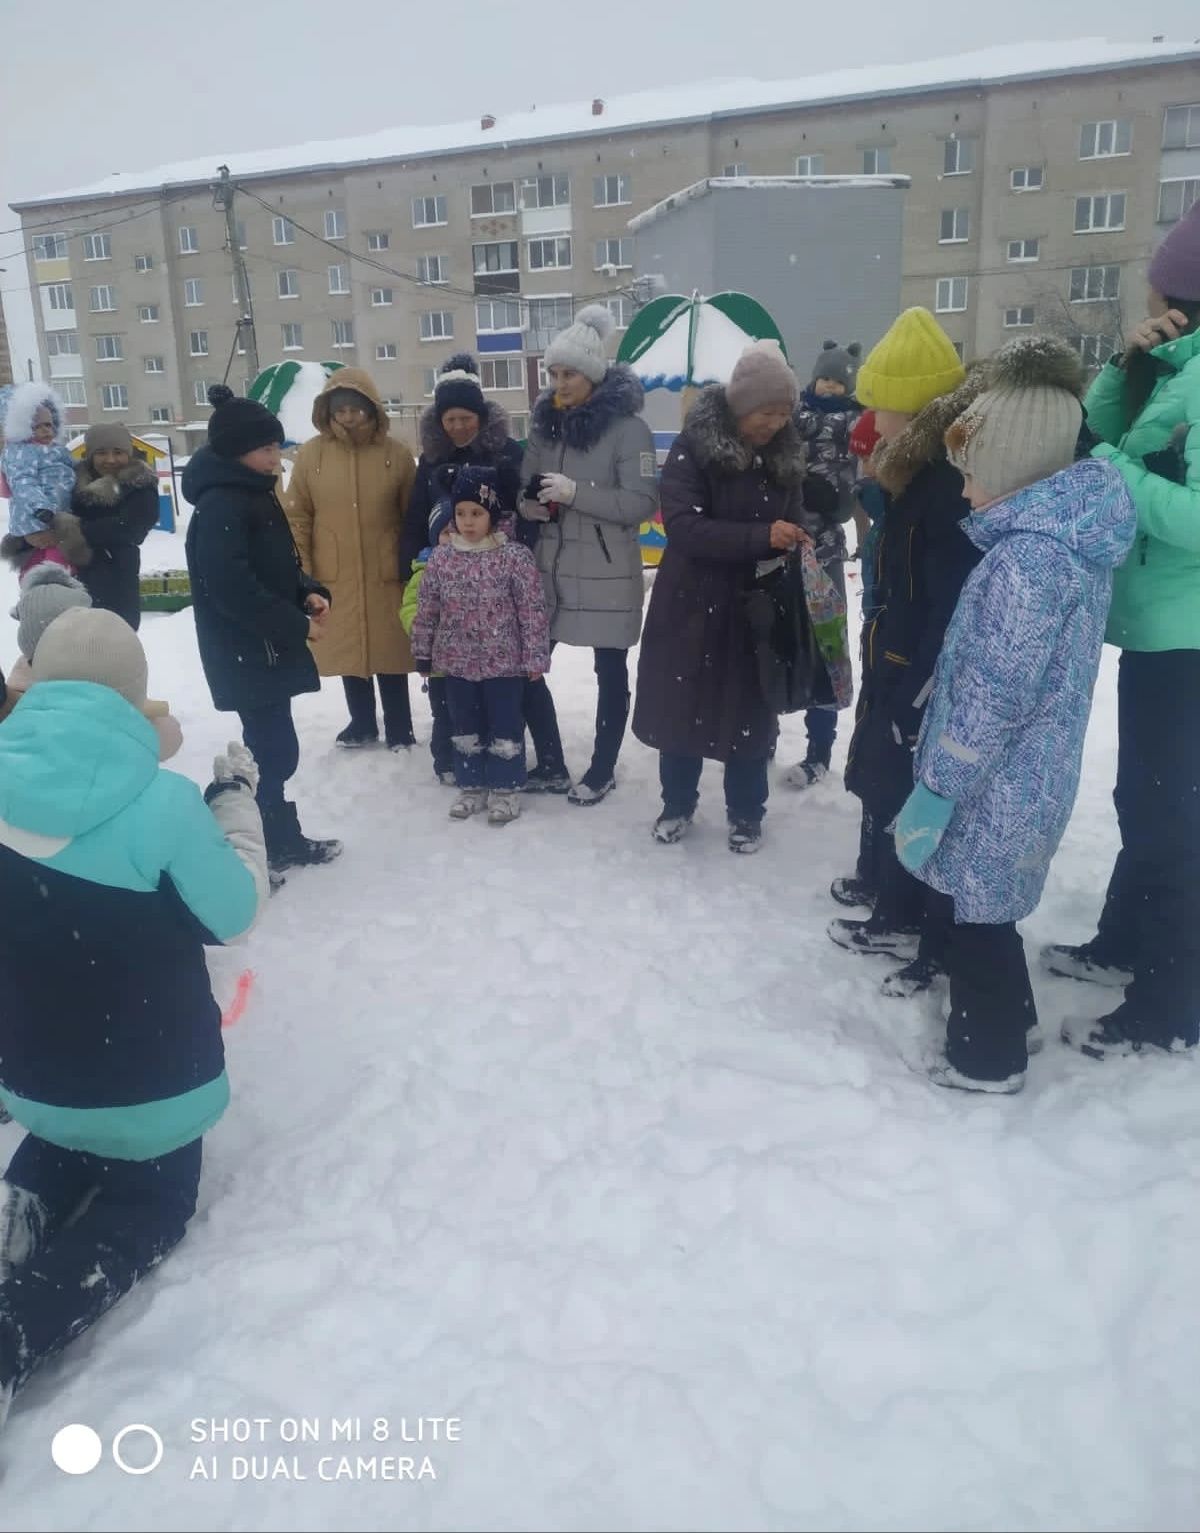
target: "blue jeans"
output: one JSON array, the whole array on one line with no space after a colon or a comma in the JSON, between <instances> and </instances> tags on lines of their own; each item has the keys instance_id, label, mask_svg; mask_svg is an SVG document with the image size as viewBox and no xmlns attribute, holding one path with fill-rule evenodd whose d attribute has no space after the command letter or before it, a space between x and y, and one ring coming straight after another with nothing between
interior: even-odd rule
<instances>
[{"instance_id":1,"label":"blue jeans","mask_svg":"<svg viewBox=\"0 0 1200 1533\"><path fill-rule=\"evenodd\" d=\"M805 721L808 743L805 760L811 763L819 763L828 767L831 761L832 749L837 734L837 712L835 708L815 707L806 710Z\"/></svg>"},{"instance_id":2,"label":"blue jeans","mask_svg":"<svg viewBox=\"0 0 1200 1533\"><path fill-rule=\"evenodd\" d=\"M0 1288L0 1384L21 1384L36 1367L53 1356L98 1319L179 1242L195 1209L201 1166L201 1140L149 1161L104 1160L85 1152L62 1149L29 1133L15 1151L4 1180L41 1198L48 1218L40 1248ZM68 1223L90 1196L83 1213Z\"/></svg>"},{"instance_id":3,"label":"blue jeans","mask_svg":"<svg viewBox=\"0 0 1200 1533\"><path fill-rule=\"evenodd\" d=\"M474 681L445 677L446 696L453 732L454 769L459 788L513 793L523 786L526 777L523 705L525 681L523 677L505 677Z\"/></svg>"},{"instance_id":4,"label":"blue jeans","mask_svg":"<svg viewBox=\"0 0 1200 1533\"><path fill-rule=\"evenodd\" d=\"M764 816L768 794L768 761L767 757L746 759L735 757L724 765L724 786L727 814L730 822L760 823ZM660 756L660 778L665 816L669 818L686 818L693 814L698 804L703 758L662 752Z\"/></svg>"},{"instance_id":5,"label":"blue jeans","mask_svg":"<svg viewBox=\"0 0 1200 1533\"><path fill-rule=\"evenodd\" d=\"M453 730L446 695L446 678L442 676L429 676L427 683L427 689L432 718L432 728L430 746L434 770L439 776L454 769L452 738Z\"/></svg>"}]
</instances>

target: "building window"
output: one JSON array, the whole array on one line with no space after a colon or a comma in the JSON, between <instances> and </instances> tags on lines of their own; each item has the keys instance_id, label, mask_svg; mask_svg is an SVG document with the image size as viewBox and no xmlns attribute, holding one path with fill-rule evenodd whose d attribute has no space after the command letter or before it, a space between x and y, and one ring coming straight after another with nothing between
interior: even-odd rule
<instances>
[{"instance_id":1,"label":"building window","mask_svg":"<svg viewBox=\"0 0 1200 1533\"><path fill-rule=\"evenodd\" d=\"M939 243L960 243L967 242L969 238L970 212L968 208L945 209L940 214Z\"/></svg>"},{"instance_id":2,"label":"building window","mask_svg":"<svg viewBox=\"0 0 1200 1533\"><path fill-rule=\"evenodd\" d=\"M499 273L514 273L519 271L519 253L517 241L499 241L472 245L473 272L477 275Z\"/></svg>"},{"instance_id":3,"label":"building window","mask_svg":"<svg viewBox=\"0 0 1200 1533\"><path fill-rule=\"evenodd\" d=\"M1132 126L1131 120L1109 120L1082 124L1081 128L1079 158L1084 159L1100 158L1127 155L1131 152Z\"/></svg>"},{"instance_id":4,"label":"building window","mask_svg":"<svg viewBox=\"0 0 1200 1533\"><path fill-rule=\"evenodd\" d=\"M189 332L189 348L191 356L205 356L209 355L208 333L205 329Z\"/></svg>"},{"instance_id":5,"label":"building window","mask_svg":"<svg viewBox=\"0 0 1200 1533\"><path fill-rule=\"evenodd\" d=\"M97 361L110 361L123 360L123 354L120 335L105 334L95 336Z\"/></svg>"},{"instance_id":6,"label":"building window","mask_svg":"<svg viewBox=\"0 0 1200 1533\"><path fill-rule=\"evenodd\" d=\"M500 214L510 214L516 211L516 199L515 184L512 180L500 182L489 182L473 185L470 194L470 209L472 217Z\"/></svg>"},{"instance_id":7,"label":"building window","mask_svg":"<svg viewBox=\"0 0 1200 1533\"><path fill-rule=\"evenodd\" d=\"M1159 194L1158 223L1174 223L1179 221L1200 198L1200 178L1161 180Z\"/></svg>"},{"instance_id":8,"label":"building window","mask_svg":"<svg viewBox=\"0 0 1200 1533\"><path fill-rule=\"evenodd\" d=\"M290 220L282 216L274 216L273 221L273 243L277 246L286 246L295 242L295 233L294 228Z\"/></svg>"},{"instance_id":9,"label":"building window","mask_svg":"<svg viewBox=\"0 0 1200 1533\"><path fill-rule=\"evenodd\" d=\"M148 356L144 358L144 371L148 374L161 374L165 373L165 359L161 356Z\"/></svg>"},{"instance_id":10,"label":"building window","mask_svg":"<svg viewBox=\"0 0 1200 1533\"><path fill-rule=\"evenodd\" d=\"M433 398L436 389L439 373L438 368L425 368L423 372L423 393L426 398Z\"/></svg>"},{"instance_id":11,"label":"building window","mask_svg":"<svg viewBox=\"0 0 1200 1533\"><path fill-rule=\"evenodd\" d=\"M1074 343L1078 349L1084 365L1091 369L1100 369L1117 350L1117 344L1114 337L1102 335L1075 336Z\"/></svg>"},{"instance_id":12,"label":"building window","mask_svg":"<svg viewBox=\"0 0 1200 1533\"><path fill-rule=\"evenodd\" d=\"M89 307L92 312L104 312L115 311L117 307L115 289L108 285L94 287L90 288Z\"/></svg>"},{"instance_id":13,"label":"building window","mask_svg":"<svg viewBox=\"0 0 1200 1533\"><path fill-rule=\"evenodd\" d=\"M935 310L940 313L965 311L967 304L968 279L964 276L941 278L937 280Z\"/></svg>"},{"instance_id":14,"label":"building window","mask_svg":"<svg viewBox=\"0 0 1200 1533\"><path fill-rule=\"evenodd\" d=\"M544 358L538 358L537 363L537 385L539 392L545 391L551 386L551 382L548 372L547 365Z\"/></svg>"},{"instance_id":15,"label":"building window","mask_svg":"<svg viewBox=\"0 0 1200 1533\"><path fill-rule=\"evenodd\" d=\"M377 361L398 360L398 348L395 342L377 343L375 350L375 358Z\"/></svg>"},{"instance_id":16,"label":"building window","mask_svg":"<svg viewBox=\"0 0 1200 1533\"><path fill-rule=\"evenodd\" d=\"M443 285L449 282L449 259L447 255L419 256L416 262L416 280L423 285Z\"/></svg>"},{"instance_id":17,"label":"building window","mask_svg":"<svg viewBox=\"0 0 1200 1533\"><path fill-rule=\"evenodd\" d=\"M147 304L138 306L138 318L140 323L157 323L159 320L159 306L156 304Z\"/></svg>"},{"instance_id":18,"label":"building window","mask_svg":"<svg viewBox=\"0 0 1200 1533\"><path fill-rule=\"evenodd\" d=\"M1010 172L1010 188L1016 192L1039 191L1044 187L1044 166L1038 165L1012 168Z\"/></svg>"},{"instance_id":19,"label":"building window","mask_svg":"<svg viewBox=\"0 0 1200 1533\"><path fill-rule=\"evenodd\" d=\"M617 329L627 329L632 315L632 304L630 299L623 295L616 295L604 299L603 302L613 316Z\"/></svg>"},{"instance_id":20,"label":"building window","mask_svg":"<svg viewBox=\"0 0 1200 1533\"><path fill-rule=\"evenodd\" d=\"M797 156L795 162L795 174L799 177L819 176L824 174L825 158L821 153L810 154Z\"/></svg>"},{"instance_id":21,"label":"building window","mask_svg":"<svg viewBox=\"0 0 1200 1533\"><path fill-rule=\"evenodd\" d=\"M345 237L346 229L345 212L339 209L325 209L324 214L324 234L326 239L340 239Z\"/></svg>"},{"instance_id":22,"label":"building window","mask_svg":"<svg viewBox=\"0 0 1200 1533\"><path fill-rule=\"evenodd\" d=\"M502 333L520 331L523 327L521 301L513 299L484 299L476 301L476 333Z\"/></svg>"},{"instance_id":23,"label":"building window","mask_svg":"<svg viewBox=\"0 0 1200 1533\"><path fill-rule=\"evenodd\" d=\"M46 334L47 353L48 357L63 356L79 356L79 337L77 331L51 331Z\"/></svg>"},{"instance_id":24,"label":"building window","mask_svg":"<svg viewBox=\"0 0 1200 1533\"><path fill-rule=\"evenodd\" d=\"M303 349L303 326L299 323L282 324L282 350L298 350Z\"/></svg>"},{"instance_id":25,"label":"building window","mask_svg":"<svg viewBox=\"0 0 1200 1533\"><path fill-rule=\"evenodd\" d=\"M1074 231L1080 233L1123 230L1125 226L1125 213L1126 195L1122 193L1104 193L1099 195L1076 197Z\"/></svg>"},{"instance_id":26,"label":"building window","mask_svg":"<svg viewBox=\"0 0 1200 1533\"><path fill-rule=\"evenodd\" d=\"M1036 238L1025 238L1007 242L1007 260L1011 263L1025 263L1036 262L1040 255L1040 240Z\"/></svg>"},{"instance_id":27,"label":"building window","mask_svg":"<svg viewBox=\"0 0 1200 1533\"><path fill-rule=\"evenodd\" d=\"M334 349L347 349L355 346L354 328L353 320L342 319L332 321L332 339L331 344Z\"/></svg>"},{"instance_id":28,"label":"building window","mask_svg":"<svg viewBox=\"0 0 1200 1533\"><path fill-rule=\"evenodd\" d=\"M745 162L737 162L724 165L722 171L722 177L735 179L744 178L747 174L747 167Z\"/></svg>"},{"instance_id":29,"label":"building window","mask_svg":"<svg viewBox=\"0 0 1200 1533\"><path fill-rule=\"evenodd\" d=\"M203 294L203 284L200 278L185 280L185 291L184 300L185 306L202 306L204 301Z\"/></svg>"},{"instance_id":30,"label":"building window","mask_svg":"<svg viewBox=\"0 0 1200 1533\"><path fill-rule=\"evenodd\" d=\"M1162 148L1167 149L1200 148L1200 103L1167 108L1164 118Z\"/></svg>"},{"instance_id":31,"label":"building window","mask_svg":"<svg viewBox=\"0 0 1200 1533\"><path fill-rule=\"evenodd\" d=\"M75 307L72 288L69 284L61 283L47 285L44 290L47 295L49 307L52 311L73 311Z\"/></svg>"},{"instance_id":32,"label":"building window","mask_svg":"<svg viewBox=\"0 0 1200 1533\"><path fill-rule=\"evenodd\" d=\"M572 264L572 242L570 236L557 236L548 238L530 240L528 244L528 266L531 271L554 269L569 269Z\"/></svg>"},{"instance_id":33,"label":"building window","mask_svg":"<svg viewBox=\"0 0 1200 1533\"><path fill-rule=\"evenodd\" d=\"M393 288L377 288L371 290L371 303L373 307L382 307L393 306Z\"/></svg>"},{"instance_id":34,"label":"building window","mask_svg":"<svg viewBox=\"0 0 1200 1533\"><path fill-rule=\"evenodd\" d=\"M367 247L369 252L382 252L390 249L390 232L382 230L367 231Z\"/></svg>"},{"instance_id":35,"label":"building window","mask_svg":"<svg viewBox=\"0 0 1200 1533\"><path fill-rule=\"evenodd\" d=\"M1114 300L1119 297L1120 281L1120 267L1116 264L1074 268L1070 271L1069 302L1074 303Z\"/></svg>"},{"instance_id":36,"label":"building window","mask_svg":"<svg viewBox=\"0 0 1200 1533\"><path fill-rule=\"evenodd\" d=\"M571 323L573 318L573 300L569 297L554 297L550 298L533 298L528 301L529 325L528 348L533 351L544 351L555 334Z\"/></svg>"},{"instance_id":37,"label":"building window","mask_svg":"<svg viewBox=\"0 0 1200 1533\"><path fill-rule=\"evenodd\" d=\"M110 236L106 233L84 235L83 244L85 261L111 260L111 243Z\"/></svg>"},{"instance_id":38,"label":"building window","mask_svg":"<svg viewBox=\"0 0 1200 1533\"><path fill-rule=\"evenodd\" d=\"M889 147L876 147L863 150L863 175L878 175L890 173L891 169L891 151Z\"/></svg>"},{"instance_id":39,"label":"building window","mask_svg":"<svg viewBox=\"0 0 1200 1533\"><path fill-rule=\"evenodd\" d=\"M68 237L64 232L33 236L32 245L35 261L41 262L68 259L69 254Z\"/></svg>"},{"instance_id":40,"label":"building window","mask_svg":"<svg viewBox=\"0 0 1200 1533\"><path fill-rule=\"evenodd\" d=\"M420 315L419 324L420 340L425 341L452 339L454 334L453 315L452 311L426 311Z\"/></svg>"},{"instance_id":41,"label":"building window","mask_svg":"<svg viewBox=\"0 0 1200 1533\"><path fill-rule=\"evenodd\" d=\"M506 359L485 358L480 360L481 378L481 386L486 390L501 390L522 388L525 382L523 362L519 359Z\"/></svg>"},{"instance_id":42,"label":"building window","mask_svg":"<svg viewBox=\"0 0 1200 1533\"><path fill-rule=\"evenodd\" d=\"M570 178L566 173L525 178L521 184L521 200L523 209L542 209L570 205Z\"/></svg>"},{"instance_id":43,"label":"building window","mask_svg":"<svg viewBox=\"0 0 1200 1533\"><path fill-rule=\"evenodd\" d=\"M974 138L963 138L953 137L944 140L944 157L943 174L947 176L967 174L975 170L976 142Z\"/></svg>"},{"instance_id":44,"label":"building window","mask_svg":"<svg viewBox=\"0 0 1200 1533\"><path fill-rule=\"evenodd\" d=\"M447 215L447 200L444 196L434 196L416 197L412 199L412 227L427 227L444 225L448 222Z\"/></svg>"},{"instance_id":45,"label":"building window","mask_svg":"<svg viewBox=\"0 0 1200 1533\"><path fill-rule=\"evenodd\" d=\"M620 269L630 269L633 265L633 238L609 238L596 241L594 256L594 269L599 271L608 266Z\"/></svg>"},{"instance_id":46,"label":"building window","mask_svg":"<svg viewBox=\"0 0 1200 1533\"><path fill-rule=\"evenodd\" d=\"M390 416L399 414L402 407L402 402L401 398L394 396L388 396L381 399L381 404L386 414Z\"/></svg>"},{"instance_id":47,"label":"building window","mask_svg":"<svg viewBox=\"0 0 1200 1533\"><path fill-rule=\"evenodd\" d=\"M193 396L195 404L199 406L204 406L208 405L208 394L209 382L205 379L196 379L193 385Z\"/></svg>"},{"instance_id":48,"label":"building window","mask_svg":"<svg viewBox=\"0 0 1200 1533\"><path fill-rule=\"evenodd\" d=\"M154 405L149 408L149 419L151 423L160 424L170 424L172 417L171 406L163 405Z\"/></svg>"},{"instance_id":49,"label":"building window","mask_svg":"<svg viewBox=\"0 0 1200 1533\"><path fill-rule=\"evenodd\" d=\"M145 253L135 255L134 261L135 267L135 271L139 273L150 272L154 267L154 259L152 254Z\"/></svg>"},{"instance_id":50,"label":"building window","mask_svg":"<svg viewBox=\"0 0 1200 1533\"><path fill-rule=\"evenodd\" d=\"M632 202L631 189L631 178L626 175L616 174L593 177L593 206L598 207L606 207L626 205Z\"/></svg>"},{"instance_id":51,"label":"building window","mask_svg":"<svg viewBox=\"0 0 1200 1533\"><path fill-rule=\"evenodd\" d=\"M1006 329L1031 327L1035 321L1035 311L1033 305L1024 305L1005 308L1003 312L1003 324Z\"/></svg>"},{"instance_id":52,"label":"building window","mask_svg":"<svg viewBox=\"0 0 1200 1533\"><path fill-rule=\"evenodd\" d=\"M63 378L55 380L54 386L66 406L86 406L86 396L84 382L81 378Z\"/></svg>"},{"instance_id":53,"label":"building window","mask_svg":"<svg viewBox=\"0 0 1200 1533\"><path fill-rule=\"evenodd\" d=\"M299 272L295 269L285 269L277 272L277 294L280 299L300 298L299 280Z\"/></svg>"},{"instance_id":54,"label":"building window","mask_svg":"<svg viewBox=\"0 0 1200 1533\"><path fill-rule=\"evenodd\" d=\"M128 410L128 389L126 384L109 383L101 386L102 408L107 411L123 411Z\"/></svg>"},{"instance_id":55,"label":"building window","mask_svg":"<svg viewBox=\"0 0 1200 1533\"><path fill-rule=\"evenodd\" d=\"M181 226L178 231L178 248L181 255L199 252L199 247L196 228L192 226Z\"/></svg>"},{"instance_id":56,"label":"building window","mask_svg":"<svg viewBox=\"0 0 1200 1533\"><path fill-rule=\"evenodd\" d=\"M328 290L331 295L348 295L351 291L347 267L341 264L328 266Z\"/></svg>"}]
</instances>

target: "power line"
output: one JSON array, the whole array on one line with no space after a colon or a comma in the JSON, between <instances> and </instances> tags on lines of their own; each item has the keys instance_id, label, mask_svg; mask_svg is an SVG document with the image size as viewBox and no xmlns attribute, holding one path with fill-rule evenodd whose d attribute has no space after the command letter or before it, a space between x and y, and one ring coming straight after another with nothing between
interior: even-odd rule
<instances>
[{"instance_id":1,"label":"power line","mask_svg":"<svg viewBox=\"0 0 1200 1533\"><path fill-rule=\"evenodd\" d=\"M73 229L69 227L64 228L62 221L57 221L59 226L57 231L67 236L95 234L102 233L147 216L167 206L172 202L181 198L178 194L174 197L161 197L135 212L127 212L124 216L114 219L107 223ZM34 253L35 247L33 243L0 255L0 262Z\"/></svg>"}]
</instances>

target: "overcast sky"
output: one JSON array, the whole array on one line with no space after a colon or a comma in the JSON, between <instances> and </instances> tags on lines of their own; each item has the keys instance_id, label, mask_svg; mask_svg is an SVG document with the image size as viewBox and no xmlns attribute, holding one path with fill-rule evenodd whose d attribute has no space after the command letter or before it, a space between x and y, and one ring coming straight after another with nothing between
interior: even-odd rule
<instances>
[{"instance_id":1,"label":"overcast sky","mask_svg":"<svg viewBox=\"0 0 1200 1533\"><path fill-rule=\"evenodd\" d=\"M598 0L165 0L58 0L50 8L21 0L0 0L0 228L13 228L8 202L171 161L209 155L214 167L232 152L360 133L410 122L440 122L719 76L796 77L835 68L936 57L997 43L1090 36L1137 42L1162 32L1168 40L1190 41L1200 35L1200 0L968 0ZM0 236L0 279L17 369L35 349L20 237Z\"/></svg>"}]
</instances>

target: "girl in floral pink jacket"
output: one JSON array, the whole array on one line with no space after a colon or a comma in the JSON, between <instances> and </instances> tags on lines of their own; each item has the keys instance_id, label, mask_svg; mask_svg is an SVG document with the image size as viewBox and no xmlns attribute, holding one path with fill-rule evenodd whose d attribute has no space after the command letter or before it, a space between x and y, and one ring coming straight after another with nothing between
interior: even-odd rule
<instances>
[{"instance_id":1,"label":"girl in floral pink jacket","mask_svg":"<svg viewBox=\"0 0 1200 1533\"><path fill-rule=\"evenodd\" d=\"M520 815L519 793L525 782L523 696L525 679L537 680L549 669L549 631L541 579L532 553L497 530L501 510L494 467L469 465L461 468L451 487L456 529L448 543L433 550L424 572L411 640L418 670L425 677L434 671L444 674L453 735L455 774L460 793L450 811L451 818L464 820L486 809L490 825L505 825Z\"/></svg>"}]
</instances>

